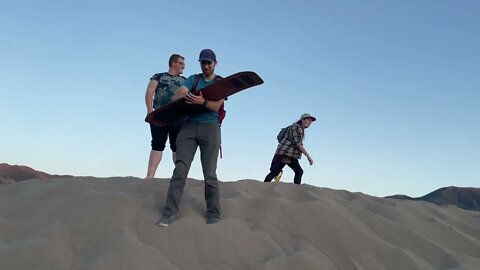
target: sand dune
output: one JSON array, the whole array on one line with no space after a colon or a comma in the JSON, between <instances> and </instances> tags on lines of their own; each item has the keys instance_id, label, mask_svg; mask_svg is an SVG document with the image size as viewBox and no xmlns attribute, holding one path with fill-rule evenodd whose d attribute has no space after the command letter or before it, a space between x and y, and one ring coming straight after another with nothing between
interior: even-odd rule
<instances>
[{"instance_id":1,"label":"sand dune","mask_svg":"<svg viewBox=\"0 0 480 270\"><path fill-rule=\"evenodd\" d=\"M204 181L192 180L187 181L181 212L169 228L161 228L154 225L159 218L169 180L163 179L149 182L135 178L76 178L33 180L0 186L0 269L93 269L97 270L120 269L270 269L335 269L342 270L409 269L433 270L446 269L480 269L480 213L452 207L442 207L425 202L399 200L374 197L362 194L303 185L298 186L288 183L266 183L250 180L223 182L221 186L222 220L215 225L205 225Z\"/></svg>"}]
</instances>

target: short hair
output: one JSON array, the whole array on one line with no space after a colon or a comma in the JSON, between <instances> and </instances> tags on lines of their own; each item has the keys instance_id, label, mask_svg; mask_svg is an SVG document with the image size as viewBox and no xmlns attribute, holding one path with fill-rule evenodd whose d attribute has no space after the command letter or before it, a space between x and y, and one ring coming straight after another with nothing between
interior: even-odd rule
<instances>
[{"instance_id":1,"label":"short hair","mask_svg":"<svg viewBox=\"0 0 480 270\"><path fill-rule=\"evenodd\" d=\"M173 62L178 60L179 58L184 59L184 57L178 54L172 54L169 59L169 66L170 68L173 64Z\"/></svg>"}]
</instances>

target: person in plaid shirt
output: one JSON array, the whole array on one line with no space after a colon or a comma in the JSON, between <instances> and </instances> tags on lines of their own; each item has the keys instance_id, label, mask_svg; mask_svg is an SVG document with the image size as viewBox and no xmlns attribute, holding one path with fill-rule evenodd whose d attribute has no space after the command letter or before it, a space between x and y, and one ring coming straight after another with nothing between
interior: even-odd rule
<instances>
[{"instance_id":1,"label":"person in plaid shirt","mask_svg":"<svg viewBox=\"0 0 480 270\"><path fill-rule=\"evenodd\" d=\"M299 163L302 153L306 156L311 166L313 164L313 160L308 153L303 145L304 134L304 130L309 127L317 119L310 114L304 113L298 121L289 127L284 137L278 145L272 160L269 174L265 178L264 182L271 182L273 178L279 174L287 164L295 173L294 180L294 184L301 184L302 174L303 176L303 170Z\"/></svg>"}]
</instances>

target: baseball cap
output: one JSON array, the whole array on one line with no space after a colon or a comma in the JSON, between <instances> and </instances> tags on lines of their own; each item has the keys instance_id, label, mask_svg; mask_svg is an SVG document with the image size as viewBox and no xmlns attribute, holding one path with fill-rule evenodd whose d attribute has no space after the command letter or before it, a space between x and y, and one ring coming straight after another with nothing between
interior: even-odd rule
<instances>
[{"instance_id":1,"label":"baseball cap","mask_svg":"<svg viewBox=\"0 0 480 270\"><path fill-rule=\"evenodd\" d=\"M306 113L302 114L300 119L303 120L306 118L310 118L313 120L311 121L316 121L316 118L310 114L309 113Z\"/></svg>"},{"instance_id":2,"label":"baseball cap","mask_svg":"<svg viewBox=\"0 0 480 270\"><path fill-rule=\"evenodd\" d=\"M216 56L214 52L210 49L203 49L200 53L199 57L199 61L206 60L206 61L215 62L216 60Z\"/></svg>"}]
</instances>

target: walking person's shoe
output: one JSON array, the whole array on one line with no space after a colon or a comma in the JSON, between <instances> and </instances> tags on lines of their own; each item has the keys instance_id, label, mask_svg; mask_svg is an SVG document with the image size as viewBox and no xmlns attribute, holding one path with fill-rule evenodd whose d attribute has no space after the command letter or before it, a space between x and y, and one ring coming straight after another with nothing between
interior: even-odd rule
<instances>
[{"instance_id":1,"label":"walking person's shoe","mask_svg":"<svg viewBox=\"0 0 480 270\"><path fill-rule=\"evenodd\" d=\"M283 170L281 170L278 175L277 174L274 178L276 182L279 182L283 173Z\"/></svg>"}]
</instances>

